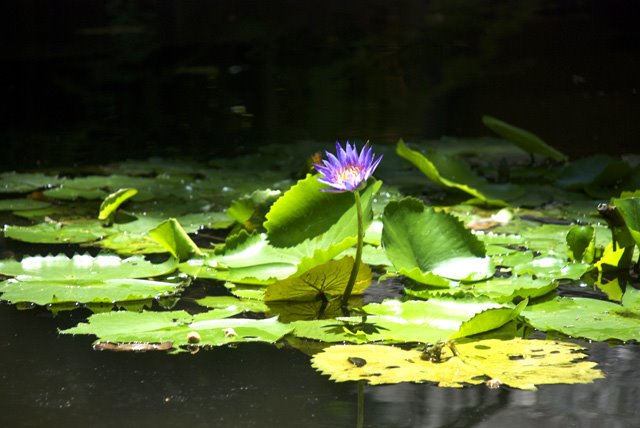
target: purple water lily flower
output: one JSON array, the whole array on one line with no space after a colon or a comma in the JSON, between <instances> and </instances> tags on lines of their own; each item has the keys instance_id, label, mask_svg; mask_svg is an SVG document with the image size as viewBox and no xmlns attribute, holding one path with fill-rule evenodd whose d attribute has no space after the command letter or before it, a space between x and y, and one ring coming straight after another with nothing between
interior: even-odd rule
<instances>
[{"instance_id":1,"label":"purple water lily flower","mask_svg":"<svg viewBox=\"0 0 640 428\"><path fill-rule=\"evenodd\" d=\"M367 142L359 154L355 145L351 146L347 140L344 150L337 141L336 144L336 156L327 151L325 153L328 160L323 159L322 164L315 164L314 167L320 174L319 181L332 187L321 191L340 193L348 191L354 191L371 176L382 159L382 155L374 160L375 155Z\"/></svg>"}]
</instances>

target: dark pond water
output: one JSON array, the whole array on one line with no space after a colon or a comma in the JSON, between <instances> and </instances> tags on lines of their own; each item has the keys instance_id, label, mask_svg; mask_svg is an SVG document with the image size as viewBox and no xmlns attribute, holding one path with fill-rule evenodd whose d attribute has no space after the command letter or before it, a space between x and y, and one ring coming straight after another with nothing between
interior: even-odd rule
<instances>
[{"instance_id":1,"label":"dark pond water","mask_svg":"<svg viewBox=\"0 0 640 428\"><path fill-rule=\"evenodd\" d=\"M203 158L241 153L266 142L294 143L303 140L369 139L377 144L394 144L400 136L409 140L490 135L480 122L482 114L491 114L531 130L574 157L605 151L614 154L637 151L640 132L640 4L630 1L492 1L248 2L42 1L22 0L0 5L3 27L12 41L0 54L3 75L0 129L2 170L81 165L130 158L185 155ZM259 345L246 345L189 355L131 354L92 351L89 338L59 336L55 330L73 324L78 314L54 316L42 309L19 311L14 307L0 304L0 426L149 426L230 427L243 426L316 427L356 426L358 396L356 384L334 384L310 367L308 357L298 351ZM364 425L372 427L639 427L640 346L585 345L608 377L591 385L542 387L536 392L474 388L457 390L410 384L365 388Z\"/></svg>"}]
</instances>

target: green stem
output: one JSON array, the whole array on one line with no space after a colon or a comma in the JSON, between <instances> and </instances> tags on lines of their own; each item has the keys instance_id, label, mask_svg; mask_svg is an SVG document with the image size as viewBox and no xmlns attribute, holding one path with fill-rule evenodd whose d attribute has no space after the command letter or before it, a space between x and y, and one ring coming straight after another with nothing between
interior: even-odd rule
<instances>
[{"instance_id":1,"label":"green stem","mask_svg":"<svg viewBox=\"0 0 640 428\"><path fill-rule=\"evenodd\" d=\"M358 232L356 254L354 262L347 285L341 300L341 306L344 313L348 314L348 301L351 295L358 273L362 258L363 238L364 237L362 209L360 195L358 190L353 191L357 214L357 224Z\"/></svg>"}]
</instances>

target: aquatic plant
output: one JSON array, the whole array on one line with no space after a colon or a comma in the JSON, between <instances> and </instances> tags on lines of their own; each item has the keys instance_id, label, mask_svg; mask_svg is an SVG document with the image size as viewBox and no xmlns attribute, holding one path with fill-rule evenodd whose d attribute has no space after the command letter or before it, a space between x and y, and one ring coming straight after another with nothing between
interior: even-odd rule
<instances>
[{"instance_id":1,"label":"aquatic plant","mask_svg":"<svg viewBox=\"0 0 640 428\"><path fill-rule=\"evenodd\" d=\"M336 141L336 156L326 150L325 154L328 160L323 159L321 164L314 164L315 168L319 173L318 181L332 187L320 189L326 192L353 192L357 214L358 233L357 240L356 255L348 282L341 300L342 309L346 312L349 298L353 289L361 262L364 232L362 217L362 207L359 190L363 183L370 178L382 159L382 155L375 160L375 155L367 142L359 154L355 145L351 146L347 140L344 150Z\"/></svg>"}]
</instances>

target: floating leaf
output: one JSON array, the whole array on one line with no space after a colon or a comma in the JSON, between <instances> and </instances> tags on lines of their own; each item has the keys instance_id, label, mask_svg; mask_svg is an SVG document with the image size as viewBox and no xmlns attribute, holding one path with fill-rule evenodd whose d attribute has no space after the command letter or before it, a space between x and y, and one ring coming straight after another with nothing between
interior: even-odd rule
<instances>
[{"instance_id":1,"label":"floating leaf","mask_svg":"<svg viewBox=\"0 0 640 428\"><path fill-rule=\"evenodd\" d=\"M100 207L98 218L100 220L105 220L112 219L115 214L116 210L126 201L137 194L138 190L134 188L123 188L116 191L117 192L112 193L105 198Z\"/></svg>"},{"instance_id":2,"label":"floating leaf","mask_svg":"<svg viewBox=\"0 0 640 428\"><path fill-rule=\"evenodd\" d=\"M573 298L558 297L528 306L523 312L523 315L534 328L545 331L557 331L570 336L600 341L615 339L624 341L633 340L640 340L640 308L634 307L626 307L615 303L587 298Z\"/></svg>"},{"instance_id":3,"label":"floating leaf","mask_svg":"<svg viewBox=\"0 0 640 428\"><path fill-rule=\"evenodd\" d=\"M114 232L107 230L98 220L75 220L60 222L50 221L36 224L31 226L19 226L5 225L4 230L4 237L29 243L60 244L85 243L95 241Z\"/></svg>"},{"instance_id":4,"label":"floating leaf","mask_svg":"<svg viewBox=\"0 0 640 428\"><path fill-rule=\"evenodd\" d=\"M195 301L199 304L199 305L214 309L223 309L233 311L238 311L233 315L244 312L252 312L261 313L266 312L268 308L264 302L255 300L244 299L240 299L230 296L208 296Z\"/></svg>"},{"instance_id":5,"label":"floating leaf","mask_svg":"<svg viewBox=\"0 0 640 428\"><path fill-rule=\"evenodd\" d=\"M333 260L308 270L300 275L277 281L268 287L264 297L265 301L310 301L320 299L329 300L343 295L355 260L350 257L345 257L339 260ZM362 294L371 283L372 273L367 265L361 263L352 293L354 295Z\"/></svg>"},{"instance_id":6,"label":"floating leaf","mask_svg":"<svg viewBox=\"0 0 640 428\"><path fill-rule=\"evenodd\" d=\"M106 255L91 256L78 254L70 258L64 255L48 256L38 256L24 257L21 261L11 260L0 260L0 274L17 277L22 280L33 279L60 281L101 281L126 278L142 278L158 276L170 273L176 269L177 261L170 259L163 263L154 264L139 256L122 259L118 256Z\"/></svg>"},{"instance_id":7,"label":"floating leaf","mask_svg":"<svg viewBox=\"0 0 640 428\"><path fill-rule=\"evenodd\" d=\"M249 342L263 342L274 343L290 332L292 327L278 322L276 318L258 320L250 319L219 318L220 312L212 311L192 316L183 311L159 312L110 312L92 315L86 323L81 323L73 328L61 331L62 334L95 334L100 342L125 343L133 342L138 343L160 343L171 342L174 348L200 346L219 346L230 343Z\"/></svg>"},{"instance_id":8,"label":"floating leaf","mask_svg":"<svg viewBox=\"0 0 640 428\"><path fill-rule=\"evenodd\" d=\"M0 200L0 211L17 211L36 210L48 207L52 204L44 201L35 200L33 199L23 198L21 199L6 199Z\"/></svg>"},{"instance_id":9,"label":"floating leaf","mask_svg":"<svg viewBox=\"0 0 640 428\"><path fill-rule=\"evenodd\" d=\"M493 117L486 115L481 119L485 125L498 134L519 147L528 152L542 155L558 161L563 161L567 160L567 156L547 144L537 136L530 132L514 126Z\"/></svg>"},{"instance_id":10,"label":"floating leaf","mask_svg":"<svg viewBox=\"0 0 640 428\"><path fill-rule=\"evenodd\" d=\"M504 340L489 339L478 341L465 341L455 344L456 356L452 353L448 346L444 347L439 362L425 360L422 352L418 350L405 350L389 346L373 345L334 345L315 355L312 360L312 366L336 382L365 380L374 385L407 382L434 382L443 387L461 387L465 384L477 385L488 381L497 386L501 384L520 389L535 390L537 385L590 383L605 376L595 367L596 363L578 360L588 357L578 345L553 341L516 339Z\"/></svg>"},{"instance_id":11,"label":"floating leaf","mask_svg":"<svg viewBox=\"0 0 640 428\"><path fill-rule=\"evenodd\" d=\"M184 261L193 255L201 256L204 254L191 239L179 223L175 218L171 218L162 223L155 228L149 231L149 235L166 249L171 254L180 261Z\"/></svg>"},{"instance_id":12,"label":"floating leaf","mask_svg":"<svg viewBox=\"0 0 640 428\"><path fill-rule=\"evenodd\" d=\"M56 304L70 302L84 303L119 302L157 298L175 294L184 284L180 283L155 281L138 279L82 280L52 280L30 279L21 280L17 279L10 279L0 284L0 298L14 303L31 302L39 305Z\"/></svg>"},{"instance_id":13,"label":"floating leaf","mask_svg":"<svg viewBox=\"0 0 640 428\"><path fill-rule=\"evenodd\" d=\"M328 320L314 321L294 321L295 336L331 342L339 341L360 343L381 341L392 342L420 342L431 343L468 334L475 334L497 328L517 316L524 305L514 308L487 301L444 299L435 298L428 301L413 301L401 302L394 300L387 300L380 304L370 304L361 308L368 314L364 319L360 317L352 317L345 321Z\"/></svg>"},{"instance_id":14,"label":"floating leaf","mask_svg":"<svg viewBox=\"0 0 640 428\"><path fill-rule=\"evenodd\" d=\"M509 278L492 278L488 280L469 284L460 284L458 287L445 289L443 288L433 288L417 285L405 290L406 294L416 297L426 299L441 296L449 296L470 295L480 297L489 297L494 301L500 303L512 302L516 299L534 298L542 296L557 288L557 284L554 280L534 278L530 276L525 275L523 276L513 276Z\"/></svg>"},{"instance_id":15,"label":"floating leaf","mask_svg":"<svg viewBox=\"0 0 640 428\"><path fill-rule=\"evenodd\" d=\"M27 173L5 172L0 174L0 193L26 193L40 189L49 188L57 185L64 180L56 176L52 176L39 173Z\"/></svg>"},{"instance_id":16,"label":"floating leaf","mask_svg":"<svg viewBox=\"0 0 640 428\"><path fill-rule=\"evenodd\" d=\"M398 202L390 202L385 209L383 217L383 229L382 240L389 259L400 273L420 282L436 286L447 286L451 283L445 278L457 281L475 281L490 277L494 272L489 258L485 257L484 244L463 226L461 222L451 215L425 207L418 199L406 198Z\"/></svg>"}]
</instances>

